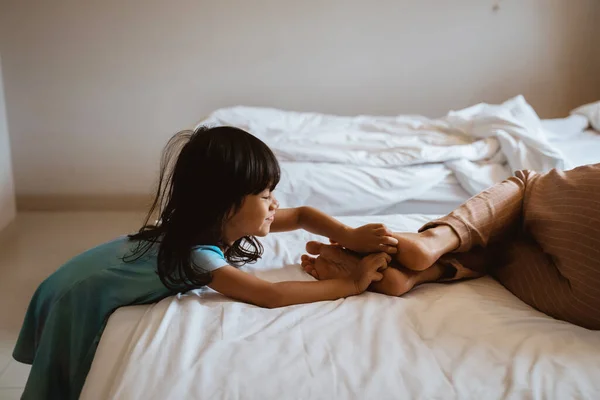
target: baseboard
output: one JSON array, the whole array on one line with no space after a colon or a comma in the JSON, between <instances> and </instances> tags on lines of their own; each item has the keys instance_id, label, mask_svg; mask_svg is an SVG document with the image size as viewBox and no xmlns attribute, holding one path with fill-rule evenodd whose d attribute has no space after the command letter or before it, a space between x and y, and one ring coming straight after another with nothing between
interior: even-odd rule
<instances>
[{"instance_id":1,"label":"baseboard","mask_svg":"<svg viewBox=\"0 0 600 400\"><path fill-rule=\"evenodd\" d=\"M25 195L17 196L17 210L20 211L140 211L147 210L152 202L153 198L149 195L134 195Z\"/></svg>"}]
</instances>

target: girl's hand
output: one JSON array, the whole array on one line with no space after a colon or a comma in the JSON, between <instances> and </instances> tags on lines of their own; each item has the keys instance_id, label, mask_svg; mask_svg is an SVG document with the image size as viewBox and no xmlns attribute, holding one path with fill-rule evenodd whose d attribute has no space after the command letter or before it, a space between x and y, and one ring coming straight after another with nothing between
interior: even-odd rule
<instances>
[{"instance_id":1,"label":"girl's hand","mask_svg":"<svg viewBox=\"0 0 600 400\"><path fill-rule=\"evenodd\" d=\"M381 271L385 270L391 261L391 256L385 253L374 253L363 258L355 272L353 277L356 290L356 294L363 293L369 286L373 282L380 281L383 277Z\"/></svg>"},{"instance_id":2,"label":"girl's hand","mask_svg":"<svg viewBox=\"0 0 600 400\"><path fill-rule=\"evenodd\" d=\"M393 233L383 224L377 223L364 225L358 228L350 229L343 239L337 242L342 246L358 253L368 253L383 252L394 255L397 251L398 240L392 236Z\"/></svg>"}]
</instances>

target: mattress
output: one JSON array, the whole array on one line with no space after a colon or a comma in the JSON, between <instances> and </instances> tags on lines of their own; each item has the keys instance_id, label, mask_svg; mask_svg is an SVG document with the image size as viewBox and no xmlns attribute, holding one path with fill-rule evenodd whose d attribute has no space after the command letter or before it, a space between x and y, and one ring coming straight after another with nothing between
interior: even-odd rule
<instances>
[{"instance_id":1,"label":"mattress","mask_svg":"<svg viewBox=\"0 0 600 400\"><path fill-rule=\"evenodd\" d=\"M232 301L206 288L166 299L154 305L127 307L117 310L109 319L82 394L82 399L238 399L375 399L408 398L463 399L532 398L543 399L600 398L600 334L550 318L525 305L492 279L484 278L467 282L423 285L401 298L369 293L345 299L270 310ZM266 255L257 264L244 268L250 273L270 281L313 279L302 271L297 263L307 240L318 238L303 231L269 235L264 241ZM415 230L433 217L424 215L342 218L345 223L355 226L369 222L383 222L398 231Z\"/></svg>"}]
</instances>

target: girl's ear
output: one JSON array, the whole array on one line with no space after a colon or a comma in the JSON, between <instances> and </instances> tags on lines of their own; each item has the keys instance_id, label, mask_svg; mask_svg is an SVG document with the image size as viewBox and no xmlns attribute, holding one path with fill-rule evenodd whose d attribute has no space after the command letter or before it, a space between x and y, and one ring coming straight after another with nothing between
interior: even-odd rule
<instances>
[{"instance_id":1,"label":"girl's ear","mask_svg":"<svg viewBox=\"0 0 600 400\"><path fill-rule=\"evenodd\" d=\"M223 222L225 223L229 221L236 213L235 211L235 207L232 206L229 210L225 215L224 221Z\"/></svg>"},{"instance_id":2,"label":"girl's ear","mask_svg":"<svg viewBox=\"0 0 600 400\"><path fill-rule=\"evenodd\" d=\"M221 231L222 233L226 226L230 221L236 215L237 211L235 206L233 206L229 209L230 210L226 212L221 224Z\"/></svg>"}]
</instances>

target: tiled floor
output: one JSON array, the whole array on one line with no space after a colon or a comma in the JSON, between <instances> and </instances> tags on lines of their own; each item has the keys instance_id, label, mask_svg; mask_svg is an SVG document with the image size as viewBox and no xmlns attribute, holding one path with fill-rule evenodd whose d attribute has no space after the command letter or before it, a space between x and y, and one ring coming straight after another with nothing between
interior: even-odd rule
<instances>
[{"instance_id":1,"label":"tiled floor","mask_svg":"<svg viewBox=\"0 0 600 400\"><path fill-rule=\"evenodd\" d=\"M21 213L8 229L0 233L0 400L19 399L28 376L30 367L15 361L11 356L17 335L30 299L38 285L50 274L71 257L89 248L122 234L128 233L138 228L144 216L138 213L100 213L75 212L71 213Z\"/></svg>"}]
</instances>

